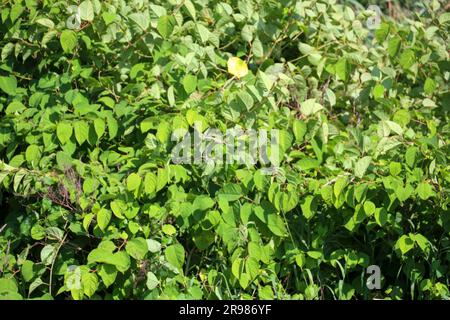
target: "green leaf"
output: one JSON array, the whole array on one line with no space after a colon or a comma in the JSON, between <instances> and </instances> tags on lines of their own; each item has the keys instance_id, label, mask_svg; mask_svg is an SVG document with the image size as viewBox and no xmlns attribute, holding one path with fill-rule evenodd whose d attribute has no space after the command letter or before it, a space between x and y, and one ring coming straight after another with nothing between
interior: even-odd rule
<instances>
[{"instance_id":1,"label":"green leaf","mask_svg":"<svg viewBox=\"0 0 450 320\"><path fill-rule=\"evenodd\" d=\"M124 219L123 212L125 209L125 204L121 201L115 200L110 203L110 207L114 215L120 219Z\"/></svg>"},{"instance_id":2,"label":"green leaf","mask_svg":"<svg viewBox=\"0 0 450 320\"><path fill-rule=\"evenodd\" d=\"M18 293L17 292L5 291L4 292L0 291L0 300L23 300L23 297Z\"/></svg>"},{"instance_id":3,"label":"green leaf","mask_svg":"<svg viewBox=\"0 0 450 320\"><path fill-rule=\"evenodd\" d=\"M173 17L165 15L160 17L159 18L157 24L157 29L159 33L163 38L167 38L172 34L175 22L173 18Z\"/></svg>"},{"instance_id":4,"label":"green leaf","mask_svg":"<svg viewBox=\"0 0 450 320\"><path fill-rule=\"evenodd\" d=\"M358 202L362 202L366 194L368 188L368 184L364 183L362 183L355 186L354 193L355 200Z\"/></svg>"},{"instance_id":5,"label":"green leaf","mask_svg":"<svg viewBox=\"0 0 450 320\"><path fill-rule=\"evenodd\" d=\"M186 92L187 93L189 94L195 91L197 86L197 77L194 75L189 74L184 77L182 82L183 84L183 86Z\"/></svg>"},{"instance_id":6,"label":"green leaf","mask_svg":"<svg viewBox=\"0 0 450 320\"><path fill-rule=\"evenodd\" d=\"M174 244L166 248L165 253L165 257L168 262L172 265L180 270L182 269L184 263L185 257L185 251L182 245L178 244Z\"/></svg>"},{"instance_id":7,"label":"green leaf","mask_svg":"<svg viewBox=\"0 0 450 320\"><path fill-rule=\"evenodd\" d=\"M298 45L299 50L302 54L307 55L312 54L317 52L317 49L310 45L309 44L300 42Z\"/></svg>"},{"instance_id":8,"label":"green leaf","mask_svg":"<svg viewBox=\"0 0 450 320\"><path fill-rule=\"evenodd\" d=\"M295 192L283 192L281 198L281 209L286 213L292 210L297 206L299 197L298 198L298 194Z\"/></svg>"},{"instance_id":9,"label":"green leaf","mask_svg":"<svg viewBox=\"0 0 450 320\"><path fill-rule=\"evenodd\" d=\"M303 201L301 205L301 208L303 216L308 220L312 218L316 213L317 209L317 203L314 196L307 196Z\"/></svg>"},{"instance_id":10,"label":"green leaf","mask_svg":"<svg viewBox=\"0 0 450 320\"><path fill-rule=\"evenodd\" d=\"M131 239L127 242L126 249L127 253L132 257L137 260L143 260L145 256L148 251L147 242L146 240L140 237L139 237Z\"/></svg>"},{"instance_id":11,"label":"green leaf","mask_svg":"<svg viewBox=\"0 0 450 320\"><path fill-rule=\"evenodd\" d=\"M414 190L410 184L409 183L404 187L399 186L394 189L395 193L398 199L402 202L406 201L411 195L414 191Z\"/></svg>"},{"instance_id":12,"label":"green leaf","mask_svg":"<svg viewBox=\"0 0 450 320\"><path fill-rule=\"evenodd\" d=\"M77 45L78 39L77 41L77 36L75 32L71 30L64 30L61 34L60 39L60 43L62 48L64 52L68 53L72 53L75 48Z\"/></svg>"},{"instance_id":13,"label":"green leaf","mask_svg":"<svg viewBox=\"0 0 450 320\"><path fill-rule=\"evenodd\" d=\"M318 260L322 258L322 252L318 251L309 251L305 253L310 257L315 260Z\"/></svg>"},{"instance_id":14,"label":"green leaf","mask_svg":"<svg viewBox=\"0 0 450 320\"><path fill-rule=\"evenodd\" d=\"M439 19L439 23L442 25L448 22L449 20L450 22L450 12L446 12L446 13L441 14L438 19Z\"/></svg>"},{"instance_id":15,"label":"green leaf","mask_svg":"<svg viewBox=\"0 0 450 320\"><path fill-rule=\"evenodd\" d=\"M149 172L145 175L144 182L144 189L146 194L152 194L156 191L157 183L157 177L154 173L150 172Z\"/></svg>"},{"instance_id":16,"label":"green leaf","mask_svg":"<svg viewBox=\"0 0 450 320\"><path fill-rule=\"evenodd\" d=\"M16 94L17 82L16 78L13 76L0 76L0 89L4 92L9 95L14 95Z\"/></svg>"},{"instance_id":17,"label":"green leaf","mask_svg":"<svg viewBox=\"0 0 450 320\"><path fill-rule=\"evenodd\" d=\"M396 176L400 174L401 173L402 167L400 163L396 162L391 162L389 165L390 174L393 176Z\"/></svg>"},{"instance_id":18,"label":"green leaf","mask_svg":"<svg viewBox=\"0 0 450 320\"><path fill-rule=\"evenodd\" d=\"M30 145L26 150L25 157L28 162L34 167L38 165L38 163L41 158L41 150L39 146L35 145Z\"/></svg>"},{"instance_id":19,"label":"green leaf","mask_svg":"<svg viewBox=\"0 0 450 320\"><path fill-rule=\"evenodd\" d=\"M0 278L0 292L18 292L18 288L16 280L13 278Z\"/></svg>"},{"instance_id":20,"label":"green leaf","mask_svg":"<svg viewBox=\"0 0 450 320\"><path fill-rule=\"evenodd\" d=\"M133 173L129 175L127 179L127 189L130 191L134 191L139 189L141 182L141 178L138 174L134 173Z\"/></svg>"},{"instance_id":21,"label":"green leaf","mask_svg":"<svg viewBox=\"0 0 450 320\"><path fill-rule=\"evenodd\" d=\"M184 5L187 10L189 14L195 22L196 19L196 10L194 4L189 0L184 0Z\"/></svg>"},{"instance_id":22,"label":"green leaf","mask_svg":"<svg viewBox=\"0 0 450 320\"><path fill-rule=\"evenodd\" d=\"M245 268L246 272L249 276L251 280L257 278L260 270L260 266L258 262L255 258L250 257L246 260L245 264Z\"/></svg>"},{"instance_id":23,"label":"green leaf","mask_svg":"<svg viewBox=\"0 0 450 320\"><path fill-rule=\"evenodd\" d=\"M406 164L411 168L415 167L414 166L417 152L417 148L415 147L409 147L406 152L405 155Z\"/></svg>"},{"instance_id":24,"label":"green leaf","mask_svg":"<svg viewBox=\"0 0 450 320\"><path fill-rule=\"evenodd\" d=\"M114 265L106 264L102 264L98 269L98 273L100 277L102 280L102 282L105 286L107 288L112 285L115 281L117 276L117 269Z\"/></svg>"},{"instance_id":25,"label":"green leaf","mask_svg":"<svg viewBox=\"0 0 450 320\"><path fill-rule=\"evenodd\" d=\"M137 24L142 31L146 31L149 28L150 24L150 17L148 11L144 11L144 12L133 13L128 16L131 20ZM159 25L159 20L158 22L158 27ZM159 27L158 30L159 32Z\"/></svg>"},{"instance_id":26,"label":"green leaf","mask_svg":"<svg viewBox=\"0 0 450 320\"><path fill-rule=\"evenodd\" d=\"M332 106L336 105L336 97L335 93L330 89L328 87L325 91L329 102L331 107L334 107Z\"/></svg>"},{"instance_id":27,"label":"green leaf","mask_svg":"<svg viewBox=\"0 0 450 320\"><path fill-rule=\"evenodd\" d=\"M158 168L157 178L156 191L157 192L163 189L165 185L169 182L169 173L167 169L165 168Z\"/></svg>"},{"instance_id":28,"label":"green leaf","mask_svg":"<svg viewBox=\"0 0 450 320\"><path fill-rule=\"evenodd\" d=\"M72 136L73 130L72 126L68 123L64 122L60 122L57 126L57 136L62 145L68 142Z\"/></svg>"},{"instance_id":29,"label":"green leaf","mask_svg":"<svg viewBox=\"0 0 450 320\"><path fill-rule=\"evenodd\" d=\"M407 253L409 251L414 248L414 242L411 238L406 235L403 235L397 240L396 245L400 250L402 254L403 255Z\"/></svg>"},{"instance_id":30,"label":"green leaf","mask_svg":"<svg viewBox=\"0 0 450 320\"><path fill-rule=\"evenodd\" d=\"M15 3L12 7L10 13L10 18L13 23L21 16L25 8L19 3Z\"/></svg>"},{"instance_id":31,"label":"green leaf","mask_svg":"<svg viewBox=\"0 0 450 320\"><path fill-rule=\"evenodd\" d=\"M244 260L240 258L236 258L232 263L232 267L231 270L233 275L238 279L239 279L245 267Z\"/></svg>"},{"instance_id":32,"label":"green leaf","mask_svg":"<svg viewBox=\"0 0 450 320\"><path fill-rule=\"evenodd\" d=\"M172 86L170 86L167 91L167 98L170 106L175 106L175 100L174 87Z\"/></svg>"},{"instance_id":33,"label":"green leaf","mask_svg":"<svg viewBox=\"0 0 450 320\"><path fill-rule=\"evenodd\" d=\"M57 227L47 227L45 231L49 239L53 240L62 241L64 237L64 231Z\"/></svg>"},{"instance_id":34,"label":"green leaf","mask_svg":"<svg viewBox=\"0 0 450 320\"><path fill-rule=\"evenodd\" d=\"M365 174L372 160L372 157L368 156L365 156L357 161L355 165L355 170L354 168L355 176L356 176L360 178L364 177Z\"/></svg>"},{"instance_id":35,"label":"green leaf","mask_svg":"<svg viewBox=\"0 0 450 320\"><path fill-rule=\"evenodd\" d=\"M400 48L401 42L401 38L397 36L396 36L392 38L391 38L388 43L388 52L390 57L395 57L397 54Z\"/></svg>"},{"instance_id":36,"label":"green leaf","mask_svg":"<svg viewBox=\"0 0 450 320\"><path fill-rule=\"evenodd\" d=\"M306 158L304 159L302 159L297 162L298 167L302 170L305 171L317 168L320 166L320 162L316 159L312 159Z\"/></svg>"},{"instance_id":37,"label":"green leaf","mask_svg":"<svg viewBox=\"0 0 450 320\"><path fill-rule=\"evenodd\" d=\"M300 120L295 119L293 123L293 130L296 142L298 143L302 143L305 135L307 131L307 126L305 122Z\"/></svg>"},{"instance_id":38,"label":"green leaf","mask_svg":"<svg viewBox=\"0 0 450 320\"><path fill-rule=\"evenodd\" d=\"M245 266L245 262L242 258L237 258L233 261L231 271L232 269L232 273L239 282L240 286L244 289L249 285L250 281L251 280L249 275L248 274L244 272Z\"/></svg>"},{"instance_id":39,"label":"green leaf","mask_svg":"<svg viewBox=\"0 0 450 320\"><path fill-rule=\"evenodd\" d=\"M390 30L390 24L386 23L381 23L375 33L375 36L378 42L383 42L389 34Z\"/></svg>"},{"instance_id":40,"label":"green leaf","mask_svg":"<svg viewBox=\"0 0 450 320\"><path fill-rule=\"evenodd\" d=\"M210 35L210 31L204 26L201 24L197 24L196 26L201 39L202 43L206 43L209 39Z\"/></svg>"},{"instance_id":41,"label":"green leaf","mask_svg":"<svg viewBox=\"0 0 450 320\"><path fill-rule=\"evenodd\" d=\"M107 123L109 132L110 140L114 139L116 136L118 132L118 124L117 120L111 117L108 117L107 119Z\"/></svg>"},{"instance_id":42,"label":"green leaf","mask_svg":"<svg viewBox=\"0 0 450 320\"><path fill-rule=\"evenodd\" d=\"M389 128L396 133L396 134L401 135L403 134L403 130L400 125L395 122L391 121L385 121Z\"/></svg>"},{"instance_id":43,"label":"green leaf","mask_svg":"<svg viewBox=\"0 0 450 320\"><path fill-rule=\"evenodd\" d=\"M388 214L385 208L377 208L374 215L376 220L377 224L383 227L388 221Z\"/></svg>"},{"instance_id":44,"label":"green leaf","mask_svg":"<svg viewBox=\"0 0 450 320\"><path fill-rule=\"evenodd\" d=\"M85 296L91 297L96 291L98 287L98 278L96 274L94 273L86 272L82 272L81 281L83 289L83 293L87 295Z\"/></svg>"},{"instance_id":45,"label":"green leaf","mask_svg":"<svg viewBox=\"0 0 450 320\"><path fill-rule=\"evenodd\" d=\"M223 199L227 201L235 201L241 198L242 196L242 189L240 185L232 183L227 183L229 184L224 185L218 195L219 199Z\"/></svg>"},{"instance_id":46,"label":"green leaf","mask_svg":"<svg viewBox=\"0 0 450 320\"><path fill-rule=\"evenodd\" d=\"M117 270L123 273L129 269L130 265L130 258L128 254L124 251L120 251L113 253L116 248L114 244L110 241L106 240L101 242L98 247L90 252L88 256L88 264L95 263L95 262L100 263L105 263L113 265L117 268Z\"/></svg>"},{"instance_id":47,"label":"green leaf","mask_svg":"<svg viewBox=\"0 0 450 320\"><path fill-rule=\"evenodd\" d=\"M53 29L54 27L55 26L53 21L47 18L39 18L41 19L37 19L36 22L37 23L50 29Z\"/></svg>"},{"instance_id":48,"label":"green leaf","mask_svg":"<svg viewBox=\"0 0 450 320\"><path fill-rule=\"evenodd\" d=\"M169 224L166 224L162 226L162 230L165 234L170 236L171 235L177 234L176 233L176 228L173 226Z\"/></svg>"},{"instance_id":49,"label":"green leaf","mask_svg":"<svg viewBox=\"0 0 450 320\"><path fill-rule=\"evenodd\" d=\"M436 82L432 79L431 78L427 78L424 84L424 90L426 94L430 95L434 94L437 87L437 86Z\"/></svg>"},{"instance_id":50,"label":"green leaf","mask_svg":"<svg viewBox=\"0 0 450 320\"><path fill-rule=\"evenodd\" d=\"M149 290L153 290L154 289L159 285L159 281L155 274L153 272L149 271L148 273L147 271L147 276L146 285Z\"/></svg>"},{"instance_id":51,"label":"green leaf","mask_svg":"<svg viewBox=\"0 0 450 320\"><path fill-rule=\"evenodd\" d=\"M406 70L407 70L412 67L412 66L415 62L416 58L415 56L415 52L411 49L407 49L401 54L399 62L401 67Z\"/></svg>"},{"instance_id":52,"label":"green leaf","mask_svg":"<svg viewBox=\"0 0 450 320\"><path fill-rule=\"evenodd\" d=\"M35 274L34 269L33 271L34 264L33 262L29 260L25 260L22 265L21 272L22 276L26 282L29 282L34 278ZM0 288L0 290L1 292L2 290ZM1 285L0 287L1 288Z\"/></svg>"},{"instance_id":53,"label":"green leaf","mask_svg":"<svg viewBox=\"0 0 450 320\"><path fill-rule=\"evenodd\" d=\"M104 120L100 118L96 118L94 121L94 127L97 137L99 138L104 134L106 127L105 121Z\"/></svg>"},{"instance_id":54,"label":"green leaf","mask_svg":"<svg viewBox=\"0 0 450 320\"><path fill-rule=\"evenodd\" d=\"M161 243L155 240L151 239L147 239L147 246L149 251L153 253L159 252L161 249Z\"/></svg>"},{"instance_id":55,"label":"green leaf","mask_svg":"<svg viewBox=\"0 0 450 320\"><path fill-rule=\"evenodd\" d=\"M87 123L83 121L78 121L74 123L74 127L75 137L79 145L81 145L88 139L89 135L89 127Z\"/></svg>"},{"instance_id":56,"label":"green leaf","mask_svg":"<svg viewBox=\"0 0 450 320\"><path fill-rule=\"evenodd\" d=\"M324 109L322 105L318 103L317 103L315 99L308 99L301 104L301 111L305 116L309 116L314 114L323 109Z\"/></svg>"},{"instance_id":57,"label":"green leaf","mask_svg":"<svg viewBox=\"0 0 450 320\"><path fill-rule=\"evenodd\" d=\"M287 236L287 230L284 222L282 218L278 215L274 213L272 213L267 215L267 225L270 231L274 234L280 237L284 237Z\"/></svg>"},{"instance_id":58,"label":"green leaf","mask_svg":"<svg viewBox=\"0 0 450 320\"><path fill-rule=\"evenodd\" d=\"M12 53L15 48L15 44L10 42L10 43L5 44L2 50L1 51L1 61L2 61L6 60L8 56Z\"/></svg>"},{"instance_id":59,"label":"green leaf","mask_svg":"<svg viewBox=\"0 0 450 320\"><path fill-rule=\"evenodd\" d=\"M424 181L420 183L419 183L416 189L416 191L419 196L422 200L426 200L435 194L434 193L432 186L428 183Z\"/></svg>"},{"instance_id":60,"label":"green leaf","mask_svg":"<svg viewBox=\"0 0 450 320\"><path fill-rule=\"evenodd\" d=\"M377 100L383 98L385 93L385 88L382 84L378 84L374 87L373 91L373 95L375 100Z\"/></svg>"},{"instance_id":61,"label":"green leaf","mask_svg":"<svg viewBox=\"0 0 450 320\"><path fill-rule=\"evenodd\" d=\"M370 216L374 214L376 209L376 208L375 204L371 201L368 200L364 202L364 211L366 215L366 216Z\"/></svg>"},{"instance_id":62,"label":"green leaf","mask_svg":"<svg viewBox=\"0 0 450 320\"><path fill-rule=\"evenodd\" d=\"M98 186L96 180L92 178L86 178L83 182L83 191L88 194L94 192Z\"/></svg>"},{"instance_id":63,"label":"green leaf","mask_svg":"<svg viewBox=\"0 0 450 320\"><path fill-rule=\"evenodd\" d=\"M335 68L336 74L338 78L339 79L345 82L348 80L349 74L349 64L347 60L348 59L342 58L335 64Z\"/></svg>"},{"instance_id":64,"label":"green leaf","mask_svg":"<svg viewBox=\"0 0 450 320\"><path fill-rule=\"evenodd\" d=\"M40 240L44 238L46 234L45 232L45 228L38 224L35 224L31 229L31 237L35 240Z\"/></svg>"},{"instance_id":65,"label":"green leaf","mask_svg":"<svg viewBox=\"0 0 450 320\"><path fill-rule=\"evenodd\" d=\"M82 20L88 21L90 22L94 20L94 8L92 2L89 0L85 0L79 5L79 9L80 17Z\"/></svg>"},{"instance_id":66,"label":"green leaf","mask_svg":"<svg viewBox=\"0 0 450 320\"><path fill-rule=\"evenodd\" d=\"M55 259L56 253L56 247L53 245L49 244L45 246L44 246L41 251L40 254L41 261L44 265L48 265L52 264L53 260Z\"/></svg>"},{"instance_id":67,"label":"green leaf","mask_svg":"<svg viewBox=\"0 0 450 320\"><path fill-rule=\"evenodd\" d=\"M295 261L297 265L301 268L303 268L303 267L305 263L305 255L302 253L295 255Z\"/></svg>"},{"instance_id":68,"label":"green leaf","mask_svg":"<svg viewBox=\"0 0 450 320\"><path fill-rule=\"evenodd\" d=\"M348 180L347 176L341 176L337 178L334 185L334 194L337 198L340 195L343 190L347 185L348 184Z\"/></svg>"},{"instance_id":69,"label":"green leaf","mask_svg":"<svg viewBox=\"0 0 450 320\"><path fill-rule=\"evenodd\" d=\"M268 184L268 178L261 169L260 169L256 171L253 178L256 188L261 191L265 190L265 189Z\"/></svg>"},{"instance_id":70,"label":"green leaf","mask_svg":"<svg viewBox=\"0 0 450 320\"><path fill-rule=\"evenodd\" d=\"M254 101L251 95L245 91L242 91L238 93L238 96L240 99L244 104L247 110L249 110L253 107L254 103Z\"/></svg>"},{"instance_id":71,"label":"green leaf","mask_svg":"<svg viewBox=\"0 0 450 320\"><path fill-rule=\"evenodd\" d=\"M108 225L110 221L111 217L111 211L108 210L104 208L101 208L97 213L97 221L98 225L102 231L104 231Z\"/></svg>"},{"instance_id":72,"label":"green leaf","mask_svg":"<svg viewBox=\"0 0 450 320\"><path fill-rule=\"evenodd\" d=\"M207 210L213 207L215 203L211 198L205 195L201 195L196 197L193 203L193 206L194 210L206 211Z\"/></svg>"},{"instance_id":73,"label":"green leaf","mask_svg":"<svg viewBox=\"0 0 450 320\"><path fill-rule=\"evenodd\" d=\"M417 233L418 234L410 234L410 238L414 240L415 244L416 242L420 248L423 252L427 252L428 248L430 244L429 240L421 234Z\"/></svg>"},{"instance_id":74,"label":"green leaf","mask_svg":"<svg viewBox=\"0 0 450 320\"><path fill-rule=\"evenodd\" d=\"M209 231L200 231L195 234L194 233L193 240L196 246L199 250L205 250L214 242L215 238L215 236L213 232Z\"/></svg>"},{"instance_id":75,"label":"green leaf","mask_svg":"<svg viewBox=\"0 0 450 320\"><path fill-rule=\"evenodd\" d=\"M165 143L169 140L171 132L171 129L169 124L165 121L161 121L159 125L158 126L156 136L159 142L164 143Z\"/></svg>"},{"instance_id":76,"label":"green leaf","mask_svg":"<svg viewBox=\"0 0 450 320\"><path fill-rule=\"evenodd\" d=\"M274 294L271 286L270 285L266 285L266 286L258 288L258 298L262 300L274 300Z\"/></svg>"}]
</instances>

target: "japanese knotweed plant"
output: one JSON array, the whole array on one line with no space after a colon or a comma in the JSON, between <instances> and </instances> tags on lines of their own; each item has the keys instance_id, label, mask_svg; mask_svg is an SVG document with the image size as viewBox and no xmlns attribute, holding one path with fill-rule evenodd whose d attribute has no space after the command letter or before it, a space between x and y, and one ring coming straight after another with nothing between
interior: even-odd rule
<instances>
[{"instance_id":1,"label":"japanese knotweed plant","mask_svg":"<svg viewBox=\"0 0 450 320\"><path fill-rule=\"evenodd\" d=\"M422 9L396 20L384 15L378 24L366 24L374 13L351 1L323 0L296 1L246 0L109 0L105 1L3 0L0 11L0 298L14 299L450 299L449 124L449 16L444 1L419 1ZM237 127L258 130L279 130L279 166L268 175L263 164L212 161L173 163L172 151L182 137L215 129L222 133ZM380 288L367 287L367 267L376 265L380 271Z\"/></svg>"}]
</instances>

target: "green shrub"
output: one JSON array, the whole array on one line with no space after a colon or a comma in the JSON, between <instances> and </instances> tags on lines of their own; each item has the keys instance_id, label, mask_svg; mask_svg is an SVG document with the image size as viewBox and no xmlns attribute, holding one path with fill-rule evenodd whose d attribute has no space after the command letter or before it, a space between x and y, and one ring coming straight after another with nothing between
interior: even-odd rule
<instances>
[{"instance_id":1,"label":"green shrub","mask_svg":"<svg viewBox=\"0 0 450 320\"><path fill-rule=\"evenodd\" d=\"M398 21L383 19L379 25L366 24L372 13L326 0L297 1L243 0L238 1L184 0L82 1L77 10L65 1L3 0L0 15L0 298L85 299L449 299L450 226L449 199L450 180L449 153L449 16L436 1L422 1L426 10L409 19ZM177 164L172 161L173 133L193 133L195 124L222 132L239 124L244 128L279 130L281 166L271 175L265 175L263 164L224 163ZM382 288L371 291L366 284L368 266L380 266ZM229 65L234 60L241 71Z\"/></svg>"}]
</instances>

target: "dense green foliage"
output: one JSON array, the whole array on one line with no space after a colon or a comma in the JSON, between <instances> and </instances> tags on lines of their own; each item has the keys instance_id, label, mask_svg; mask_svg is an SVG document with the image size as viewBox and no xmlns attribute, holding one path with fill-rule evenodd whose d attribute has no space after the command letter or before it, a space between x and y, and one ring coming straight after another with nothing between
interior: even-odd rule
<instances>
[{"instance_id":1,"label":"dense green foliage","mask_svg":"<svg viewBox=\"0 0 450 320\"><path fill-rule=\"evenodd\" d=\"M449 87L450 67L448 50L450 17L439 1L419 1L425 9L397 22L386 15L375 29L365 26L372 13L350 3L328 0L293 1L251 0L88 0L79 2L79 26L75 9L68 12L68 1L40 0L5 0L0 9L0 298L110 299L384 299L449 299L450 247ZM263 175L261 165L174 164L171 160L172 132L176 129L192 132L195 121L224 132L238 124L246 128L281 130L281 168L273 175ZM377 264L381 271L381 290L368 290L366 267ZM227 62L230 57L240 57L249 72L239 78L228 73Z\"/></svg>"}]
</instances>

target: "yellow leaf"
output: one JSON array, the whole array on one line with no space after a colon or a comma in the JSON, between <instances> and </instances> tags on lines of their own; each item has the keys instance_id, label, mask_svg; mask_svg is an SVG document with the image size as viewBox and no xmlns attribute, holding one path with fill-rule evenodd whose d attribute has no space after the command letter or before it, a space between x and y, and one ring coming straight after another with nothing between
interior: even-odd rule
<instances>
[{"instance_id":1,"label":"yellow leaf","mask_svg":"<svg viewBox=\"0 0 450 320\"><path fill-rule=\"evenodd\" d=\"M230 57L227 63L228 68L228 72L234 76L238 77L236 78L241 78L248 74L248 68L246 62L237 57Z\"/></svg>"}]
</instances>

